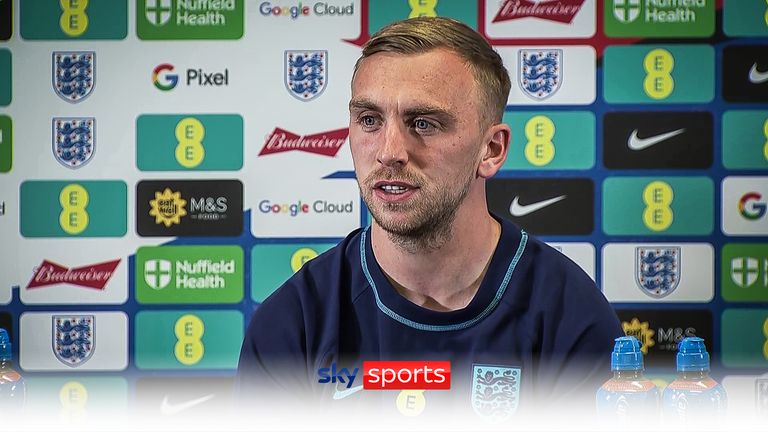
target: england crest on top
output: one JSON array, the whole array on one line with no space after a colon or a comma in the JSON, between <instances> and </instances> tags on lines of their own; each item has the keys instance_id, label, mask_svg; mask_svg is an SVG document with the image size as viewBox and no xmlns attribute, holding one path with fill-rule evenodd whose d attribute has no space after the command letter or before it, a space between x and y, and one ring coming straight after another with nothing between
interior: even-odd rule
<instances>
[{"instance_id":1,"label":"england crest on top","mask_svg":"<svg viewBox=\"0 0 768 432\"><path fill-rule=\"evenodd\" d=\"M90 95L93 91L95 80L95 52L67 52L57 51L53 53L52 60L53 87L55 92L63 99L71 103L76 103L81 101Z\"/></svg>"},{"instance_id":2,"label":"england crest on top","mask_svg":"<svg viewBox=\"0 0 768 432\"><path fill-rule=\"evenodd\" d=\"M649 296L655 298L661 298L670 294L678 287L681 276L681 247L636 247L636 282L643 292Z\"/></svg>"},{"instance_id":3,"label":"england crest on top","mask_svg":"<svg viewBox=\"0 0 768 432\"><path fill-rule=\"evenodd\" d=\"M563 51L559 49L544 50L536 49L520 49L518 56L518 82L521 88L526 95L534 99L543 100L553 95L561 86L563 74Z\"/></svg>"},{"instance_id":4,"label":"england crest on top","mask_svg":"<svg viewBox=\"0 0 768 432\"><path fill-rule=\"evenodd\" d=\"M95 148L95 118L53 118L53 153L55 158L63 165L69 168L78 168L84 165L92 158Z\"/></svg>"},{"instance_id":5,"label":"england crest on top","mask_svg":"<svg viewBox=\"0 0 768 432\"><path fill-rule=\"evenodd\" d=\"M319 51L308 51L286 50L284 55L285 67L285 71L284 78L286 87L291 95L302 101L310 101L320 96L325 89L327 84L328 62L328 52L323 50Z\"/></svg>"},{"instance_id":6,"label":"england crest on top","mask_svg":"<svg viewBox=\"0 0 768 432\"><path fill-rule=\"evenodd\" d=\"M87 361L93 355L95 342L94 335L94 315L54 315L52 318L52 339L53 351L57 359L68 366L75 367L79 366Z\"/></svg>"}]
</instances>

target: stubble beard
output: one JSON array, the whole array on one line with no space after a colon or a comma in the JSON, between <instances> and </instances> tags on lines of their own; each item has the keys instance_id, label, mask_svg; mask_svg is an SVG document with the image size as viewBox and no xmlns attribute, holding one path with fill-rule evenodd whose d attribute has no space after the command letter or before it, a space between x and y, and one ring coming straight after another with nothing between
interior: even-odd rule
<instances>
[{"instance_id":1,"label":"stubble beard","mask_svg":"<svg viewBox=\"0 0 768 432\"><path fill-rule=\"evenodd\" d=\"M423 252L431 252L439 249L451 239L453 232L453 226L459 207L469 193L473 176L467 175L462 183L456 187L441 185L430 189L421 177L402 169L397 170L380 168L369 175L360 186L362 196L374 220L386 232L389 239L400 248L412 254ZM373 187L376 182L381 180L392 181L400 181L419 187L418 198L405 203L383 203L374 201ZM400 216L408 215L404 218L387 217L393 213Z\"/></svg>"}]
</instances>

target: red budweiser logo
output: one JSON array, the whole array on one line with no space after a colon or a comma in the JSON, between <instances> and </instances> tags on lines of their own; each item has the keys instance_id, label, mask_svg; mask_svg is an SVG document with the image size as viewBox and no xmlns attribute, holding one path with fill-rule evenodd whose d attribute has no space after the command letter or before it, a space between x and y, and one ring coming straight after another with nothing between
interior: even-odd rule
<instances>
[{"instance_id":1,"label":"red budweiser logo","mask_svg":"<svg viewBox=\"0 0 768 432\"><path fill-rule=\"evenodd\" d=\"M335 156L346 140L348 136L349 132L348 128L341 129L318 133L311 135L301 136L279 128L275 128L273 132L267 137L266 142L258 156L291 151L300 151L332 157Z\"/></svg>"},{"instance_id":2,"label":"red budweiser logo","mask_svg":"<svg viewBox=\"0 0 768 432\"><path fill-rule=\"evenodd\" d=\"M40 266L35 269L35 273L26 288L35 288L65 283L95 289L103 290L115 271L121 260L116 260L70 269L45 259Z\"/></svg>"},{"instance_id":3,"label":"red budweiser logo","mask_svg":"<svg viewBox=\"0 0 768 432\"><path fill-rule=\"evenodd\" d=\"M585 0L540 0L536 1L530 0L505 0L496 16L492 21L493 23L517 19L530 17L559 22L564 23L571 23L574 17L580 10Z\"/></svg>"}]
</instances>

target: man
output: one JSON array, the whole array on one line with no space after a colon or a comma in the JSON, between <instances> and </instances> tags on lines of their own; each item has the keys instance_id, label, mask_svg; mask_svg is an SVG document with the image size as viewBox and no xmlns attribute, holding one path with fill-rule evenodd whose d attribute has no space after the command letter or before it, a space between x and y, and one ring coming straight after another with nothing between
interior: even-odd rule
<instances>
[{"instance_id":1,"label":"man","mask_svg":"<svg viewBox=\"0 0 768 432\"><path fill-rule=\"evenodd\" d=\"M288 394L313 397L322 402L345 399L376 400L382 409L396 412L398 392L355 392L362 383L362 372L350 386L318 383L318 370L333 365L353 371L365 360L451 360L451 391L429 391L422 396L431 404L457 413L506 418L519 409L536 407L539 402L578 397L591 409L598 384L607 378L613 339L623 334L615 314L598 289L579 267L555 250L487 211L485 182L501 168L509 151L510 127L501 122L511 84L500 57L480 35L458 21L442 18L417 18L391 24L374 35L364 47L353 76L350 109L350 145L361 194L373 218L372 226L354 231L336 247L309 262L257 309L249 326L240 357L239 379L243 390L280 398ZM509 377L502 386L494 385L495 377Z\"/></svg>"}]
</instances>

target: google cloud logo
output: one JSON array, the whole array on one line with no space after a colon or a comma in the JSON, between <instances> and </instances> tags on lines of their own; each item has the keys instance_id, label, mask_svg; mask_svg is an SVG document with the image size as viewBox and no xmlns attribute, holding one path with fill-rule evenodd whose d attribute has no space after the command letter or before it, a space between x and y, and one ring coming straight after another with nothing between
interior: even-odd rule
<instances>
[{"instance_id":1,"label":"google cloud logo","mask_svg":"<svg viewBox=\"0 0 768 432\"><path fill-rule=\"evenodd\" d=\"M176 87L178 83L178 74L166 73L175 70L173 65L165 63L157 66L153 71L152 78L154 85L160 90L165 91L169 91Z\"/></svg>"}]
</instances>

